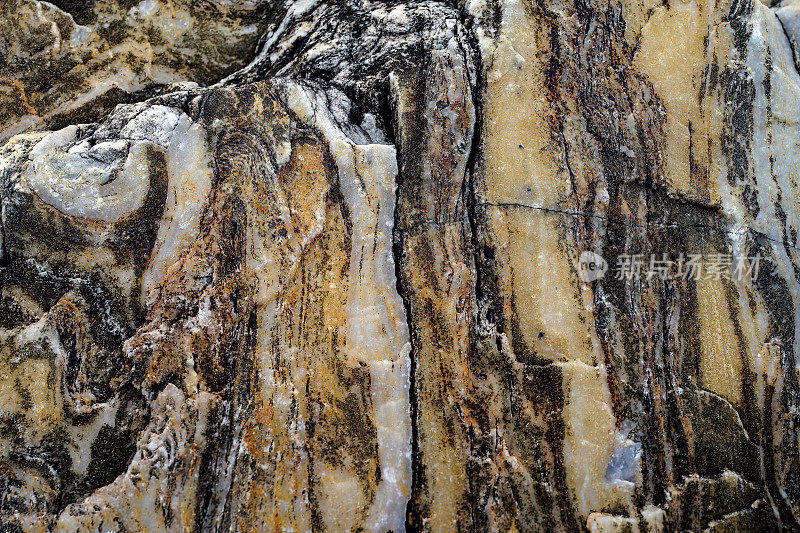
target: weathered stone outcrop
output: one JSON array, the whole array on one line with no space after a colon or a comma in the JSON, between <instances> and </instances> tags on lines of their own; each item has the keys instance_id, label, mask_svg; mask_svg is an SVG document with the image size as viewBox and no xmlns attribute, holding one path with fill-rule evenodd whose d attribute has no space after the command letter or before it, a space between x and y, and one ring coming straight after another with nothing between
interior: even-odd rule
<instances>
[{"instance_id":1,"label":"weathered stone outcrop","mask_svg":"<svg viewBox=\"0 0 800 533\"><path fill-rule=\"evenodd\" d=\"M798 181L800 8L794 3L605 0L418 2L359 1L57 2L26 0L0 6L0 326L0 523L10 530L105 531L400 530L461 531L792 531L800 528L800 442L797 437L800 278Z\"/></svg>"}]
</instances>

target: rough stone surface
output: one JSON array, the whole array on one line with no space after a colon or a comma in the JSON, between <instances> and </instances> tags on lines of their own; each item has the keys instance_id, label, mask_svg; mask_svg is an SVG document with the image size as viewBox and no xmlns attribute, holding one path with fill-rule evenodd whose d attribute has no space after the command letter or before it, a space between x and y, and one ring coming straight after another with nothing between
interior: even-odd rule
<instances>
[{"instance_id":1,"label":"rough stone surface","mask_svg":"<svg viewBox=\"0 0 800 533\"><path fill-rule=\"evenodd\" d=\"M747 0L478 0L446 1L288 0L85 0L0 2L0 529L6 531L800 531L800 252L800 73L800 3ZM654 275L651 261L698 257L721 262L759 256L761 269L740 277L719 275L707 261L692 276ZM601 256L610 267L605 276L586 278L585 258ZM641 271L619 271L632 258L642 259Z\"/></svg>"}]
</instances>

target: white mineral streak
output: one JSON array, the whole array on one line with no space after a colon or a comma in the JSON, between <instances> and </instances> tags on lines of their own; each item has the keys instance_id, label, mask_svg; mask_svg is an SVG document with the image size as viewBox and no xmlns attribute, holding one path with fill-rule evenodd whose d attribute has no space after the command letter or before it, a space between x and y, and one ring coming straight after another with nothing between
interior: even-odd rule
<instances>
[{"instance_id":1,"label":"white mineral streak","mask_svg":"<svg viewBox=\"0 0 800 533\"><path fill-rule=\"evenodd\" d=\"M90 104L100 97L114 90L118 90L128 94L132 94L143 89L153 82L164 84L181 81L181 77L171 72L163 72L153 73L150 64L152 57L152 49L148 46L136 44L126 44L107 51L89 63L97 69L97 75L93 77L87 77L85 90L73 95L68 99L63 97L63 103L50 112L40 116L30 115L26 117L26 129L42 126L48 118L80 109ZM117 58L122 58L132 56L147 62L146 68L133 68ZM20 131L24 131L22 125L16 122L8 128L0 131L0 141ZM97 68L101 62L109 63L101 68Z\"/></svg>"},{"instance_id":2,"label":"white mineral streak","mask_svg":"<svg viewBox=\"0 0 800 533\"><path fill-rule=\"evenodd\" d=\"M800 165L800 152L797 141L800 136L800 79L793 59L791 46L777 17L766 5L756 2L753 20L753 28L747 50L746 65L753 77L754 88L752 153L759 211L753 225L755 230L773 239L771 246L775 262L775 273L786 281L795 309L800 303L800 287L793 267L800 259L792 234L800 234L800 188L797 181L797 169ZM795 313L795 355L800 357L800 314ZM786 216L785 228L776 211L777 204ZM766 264L761 275L769 275L772 265ZM782 245L785 233L790 242L788 246ZM765 82L770 84L770 94L766 95ZM769 62L772 68L768 71L766 67ZM763 396L763 389L758 393Z\"/></svg>"},{"instance_id":3,"label":"white mineral streak","mask_svg":"<svg viewBox=\"0 0 800 533\"><path fill-rule=\"evenodd\" d=\"M795 240L800 228L800 193L797 180L797 169L800 164L800 152L797 140L800 136L800 79L791 49L797 36L796 8L791 4L775 12L759 2L755 2L751 33L747 48L746 65L752 76L754 89L753 110L752 162L757 192L758 214L751 224L756 231L771 238L772 259L776 263L763 265L761 276L777 275L784 279L792 298L792 305L795 310L800 302L800 288L794 268L800 259ZM764 417L772 420L775 440L779 442L782 424L776 414L781 413L780 398L785 370L780 367L780 347L765 339L769 330L765 325L763 302L757 302L756 320L758 336L751 340L750 364L755 376L755 392ZM795 357L800 356L800 313L795 313L794 344ZM767 385L775 387L772 403L767 406L765 390ZM775 207L779 205L785 217L785 222L781 220ZM765 475L763 455L771 451L762 449L762 475ZM741 295L742 309L748 309L747 302ZM784 238L789 240L788 246L783 244Z\"/></svg>"},{"instance_id":4,"label":"white mineral streak","mask_svg":"<svg viewBox=\"0 0 800 533\"><path fill-rule=\"evenodd\" d=\"M86 89L68 100L56 112L73 111L91 103L97 98L115 89L131 94L143 89L148 85L152 78L151 74L152 48L145 44L132 43L115 47L102 54L94 61L98 62L109 62L98 70L97 76L86 80ZM143 68L126 64L122 58L131 55L146 63ZM152 80L161 83L167 83L180 80L180 76L174 75L162 80Z\"/></svg>"},{"instance_id":5,"label":"white mineral streak","mask_svg":"<svg viewBox=\"0 0 800 533\"><path fill-rule=\"evenodd\" d=\"M586 518L590 513L607 507L609 502L627 500L631 495L635 485L640 481L639 460L635 453L629 457L621 452L619 442L625 440L617 434L614 417L611 407L611 400L607 385L605 368L588 365L580 361L559 363L564 374L564 392L566 400L563 416L565 423L564 454L567 480L574 493L579 513Z\"/></svg>"},{"instance_id":6,"label":"white mineral streak","mask_svg":"<svg viewBox=\"0 0 800 533\"><path fill-rule=\"evenodd\" d=\"M250 74L254 68L265 63L268 53L270 57L270 61L274 62L280 55L302 38L306 36L313 27L313 23L309 21L297 24L297 20L319 6L319 0L298 0L292 2L280 24L271 34L270 38L264 42L259 53L249 65L225 78L212 87L222 87L229 83L231 77ZM272 47L280 40L284 40L277 50ZM292 34L284 35L286 31L291 28Z\"/></svg>"},{"instance_id":7,"label":"white mineral streak","mask_svg":"<svg viewBox=\"0 0 800 533\"><path fill-rule=\"evenodd\" d=\"M5 417L21 416L25 422L19 426L23 429L20 436L24 442L34 445L39 443L44 436L60 425L64 418L63 399L59 389L48 385L54 380L59 380L60 376L53 373L56 358L64 359L64 355L56 328L46 315L29 326L8 332L0 332L0 346L3 346L3 358L0 362L0 416ZM24 357L20 355L24 353L23 346L40 344L43 353L50 355L52 359ZM5 450L11 450L10 434L0 435L0 456L5 455ZM25 390L16 387L15 383L25 384ZM28 396L28 403L23 399Z\"/></svg>"},{"instance_id":8,"label":"white mineral streak","mask_svg":"<svg viewBox=\"0 0 800 533\"><path fill-rule=\"evenodd\" d=\"M381 479L366 525L369 531L404 530L406 504L411 489L411 430L409 397L410 377L410 343L403 305L396 288L395 270L391 247L394 212L396 164L395 148L385 145L356 146L333 138L331 145L339 171L340 188L351 213L353 224L349 295L347 302L347 356L369 365L371 381L371 393L378 439L378 450L381 468Z\"/></svg>"},{"instance_id":9,"label":"white mineral streak","mask_svg":"<svg viewBox=\"0 0 800 533\"><path fill-rule=\"evenodd\" d=\"M411 430L409 393L410 383L410 340L402 301L396 289L395 267L392 252L392 241L397 167L395 147L379 144L356 144L368 140L365 135L355 139L348 138L336 124L336 120L314 94L296 85L287 86L286 104L302 121L314 125L326 138L338 168L339 186L351 215L352 235L348 300L346 306L346 354L351 363L365 363L370 371L373 414L377 430L381 478L365 524L368 531L403 531L405 526L405 510L411 487Z\"/></svg>"},{"instance_id":10,"label":"white mineral streak","mask_svg":"<svg viewBox=\"0 0 800 533\"><path fill-rule=\"evenodd\" d=\"M118 409L116 401L113 401L94 406L95 415L91 421L84 426L69 425L64 428L71 440L68 450L72 461L72 471L79 475L85 475L92 458L92 447L95 443L100 432L105 427L113 428L116 423L116 416Z\"/></svg>"},{"instance_id":11,"label":"white mineral streak","mask_svg":"<svg viewBox=\"0 0 800 533\"><path fill-rule=\"evenodd\" d=\"M154 401L151 422L137 439L137 450L128 469L111 484L98 490L78 505L90 511L71 514L68 507L60 516L53 531L60 532L83 531L111 531L120 526L127 531L185 531L193 529L196 517L200 462L193 456L202 450L205 444L205 432L213 395L202 391L196 397L186 398L183 391L169 383ZM168 500L164 488L169 484L179 487Z\"/></svg>"},{"instance_id":12,"label":"white mineral streak","mask_svg":"<svg viewBox=\"0 0 800 533\"><path fill-rule=\"evenodd\" d=\"M800 65L797 65L797 61L800 57L800 3L796 0L791 0L788 2L782 2L781 7L775 10L775 14L778 18L782 26L794 53L795 62L799 69Z\"/></svg>"},{"instance_id":13,"label":"white mineral streak","mask_svg":"<svg viewBox=\"0 0 800 533\"><path fill-rule=\"evenodd\" d=\"M520 1L503 1L501 33L495 40L480 39L485 63L489 65L484 99L485 151L483 164L486 177L481 192L491 204L513 204L509 207L490 207L492 229L508 263L508 286L512 287L520 329L525 341L536 352L561 363L567 404L562 415L566 428L564 456L567 482L578 510L584 517L609 505L619 497L627 497L628 487L607 481L606 472L613 455L616 431L607 382L591 313L591 289L579 285L569 254L571 244L560 222L571 225L572 219L546 210L577 210L570 198L573 192L570 177L565 168L562 147L552 144L554 116L551 102L540 88L546 83L542 51L538 46L540 28ZM471 2L472 9L481 10L480 2ZM530 208L512 207L521 204Z\"/></svg>"},{"instance_id":14,"label":"white mineral streak","mask_svg":"<svg viewBox=\"0 0 800 533\"><path fill-rule=\"evenodd\" d=\"M4 130L0 130L0 141L33 129L36 125L40 124L41 119L34 115L25 115L14 121L14 123Z\"/></svg>"},{"instance_id":15,"label":"white mineral streak","mask_svg":"<svg viewBox=\"0 0 800 533\"><path fill-rule=\"evenodd\" d=\"M121 130L120 137L127 140L138 141L150 141L162 147L167 147L175 129L181 121L185 121L189 118L172 108L161 105L154 105L146 107L128 122Z\"/></svg>"},{"instance_id":16,"label":"white mineral streak","mask_svg":"<svg viewBox=\"0 0 800 533\"><path fill-rule=\"evenodd\" d=\"M131 140L123 139L101 142L91 146L88 142L76 142L78 128L73 125L47 135L32 149L30 162L24 174L27 183L40 199L66 215L109 222L116 221L141 207L149 189L149 165L147 148L162 145L169 136L176 120L169 120L171 114L177 116L177 112L158 105L161 109L159 114L150 113L149 120L141 120L138 127L129 130Z\"/></svg>"},{"instance_id":17,"label":"white mineral streak","mask_svg":"<svg viewBox=\"0 0 800 533\"><path fill-rule=\"evenodd\" d=\"M181 114L175 126L166 152L168 179L167 196L151 260L143 276L142 287L142 302L145 303L151 290L158 286L170 266L174 264L195 239L199 231L199 224L211 190L213 172L211 166L209 151L205 139L205 131L199 123L192 124L187 115Z\"/></svg>"},{"instance_id":18,"label":"white mineral streak","mask_svg":"<svg viewBox=\"0 0 800 533\"><path fill-rule=\"evenodd\" d=\"M40 445L45 437L57 430L63 430L67 437L64 442L70 457L72 472L83 476L92 458L92 446L103 426L114 426L117 406L115 401L92 405L91 409L77 409L73 404L72 409L86 415L83 423L75 424L67 413L65 403L70 402L64 381L65 377L66 354L62 347L58 332L49 314L44 314L42 318L30 325L10 332L0 331L0 346L6 345L0 363L0 417L13 417L25 421L18 426L24 429L18 436L28 447L34 448ZM34 470L28 470L21 473L28 486L38 486L41 482L41 474ZM0 460L7 460L6 451L15 448L8 440L9 435L2 435L0 439ZM38 357L19 356L32 346L38 346L41 351Z\"/></svg>"}]
</instances>

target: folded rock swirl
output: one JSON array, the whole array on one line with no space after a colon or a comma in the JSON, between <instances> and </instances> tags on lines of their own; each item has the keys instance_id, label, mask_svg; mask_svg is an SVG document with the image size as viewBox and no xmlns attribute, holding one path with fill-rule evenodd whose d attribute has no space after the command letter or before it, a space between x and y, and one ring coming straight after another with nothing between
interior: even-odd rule
<instances>
[{"instance_id":1,"label":"folded rock swirl","mask_svg":"<svg viewBox=\"0 0 800 533\"><path fill-rule=\"evenodd\" d=\"M403 530L412 489L411 346L405 306L398 293L394 246L399 155L384 126L394 115L371 114L345 96L346 84L296 81L251 73L266 66L263 56L239 75L215 88L173 92L135 105L122 105L98 123L14 137L3 146L4 191L3 214L4 290L26 294L12 299L19 317L8 317L5 351L31 353L10 365L7 383L18 391L5 404L5 416L18 418L28 430L10 435L3 461L13 471L3 497L13 511L4 517L26 529L41 523L58 530L266 529ZM369 76L348 78L372 85L372 98L382 93L401 115L426 102L409 73L413 66L407 57L385 58L418 46L431 55L432 89L454 82L450 97L471 114L464 55L452 31L457 18L434 3L431 7L450 16L437 38L450 48L432 53L430 28L418 33L409 23L429 25L427 5L414 14L382 8L355 16L381 18L393 30L380 55L351 63L351 68L369 69ZM45 364L45 381L62 384L51 394L29 382L30 374ZM309 10L291 8L275 36L304 25L295 19ZM453 110L433 107L431 118L444 136ZM472 118L462 114L459 135L469 141ZM50 287L45 298L25 281L32 271L35 282ZM452 165L463 180L466 148ZM463 190L459 184L449 190L451 205ZM54 463L48 458L68 451L67 460ZM438 176L426 169L425 178L433 185ZM114 443L122 444L114 455L106 452ZM458 67L456 79L447 62Z\"/></svg>"}]
</instances>

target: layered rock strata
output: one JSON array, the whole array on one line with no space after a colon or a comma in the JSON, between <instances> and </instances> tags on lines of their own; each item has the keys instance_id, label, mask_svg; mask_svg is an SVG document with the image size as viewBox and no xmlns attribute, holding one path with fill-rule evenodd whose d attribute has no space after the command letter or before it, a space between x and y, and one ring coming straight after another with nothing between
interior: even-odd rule
<instances>
[{"instance_id":1,"label":"layered rock strata","mask_svg":"<svg viewBox=\"0 0 800 533\"><path fill-rule=\"evenodd\" d=\"M705 2L472 0L459 3L366 1L46 2L27 0L0 6L0 353L0 519L5 529L29 531L585 531L752 531L800 529L800 442L797 437L800 276L798 191L800 4L747 1Z\"/></svg>"}]
</instances>

